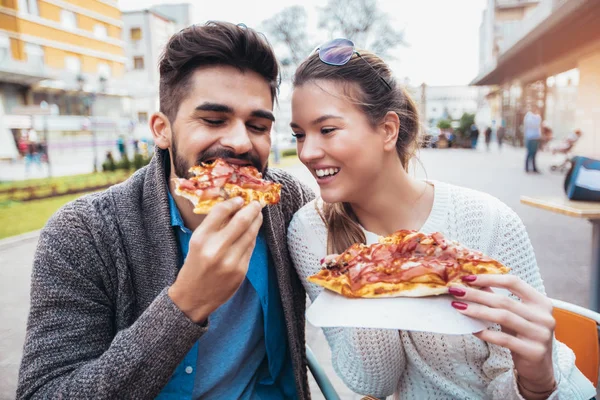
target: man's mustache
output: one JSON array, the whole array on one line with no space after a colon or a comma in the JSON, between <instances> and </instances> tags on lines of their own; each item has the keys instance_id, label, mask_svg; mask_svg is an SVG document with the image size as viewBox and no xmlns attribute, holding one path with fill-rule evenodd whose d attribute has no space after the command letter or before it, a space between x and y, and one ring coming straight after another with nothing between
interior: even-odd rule
<instances>
[{"instance_id":1,"label":"man's mustache","mask_svg":"<svg viewBox=\"0 0 600 400\"><path fill-rule=\"evenodd\" d=\"M262 165L260 160L258 156L254 154L249 152L241 154L238 154L231 150L227 149L217 149L213 150L208 150L202 153L197 159L196 164L200 166L200 163L207 163L212 161L218 158L227 159L234 159L242 161L249 163L253 166L259 171L262 172Z\"/></svg>"}]
</instances>

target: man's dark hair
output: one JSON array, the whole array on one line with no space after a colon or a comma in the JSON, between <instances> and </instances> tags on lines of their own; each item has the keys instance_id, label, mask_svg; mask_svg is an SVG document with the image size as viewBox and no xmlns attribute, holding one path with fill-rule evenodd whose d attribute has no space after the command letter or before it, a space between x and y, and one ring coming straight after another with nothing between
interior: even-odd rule
<instances>
[{"instance_id":1,"label":"man's dark hair","mask_svg":"<svg viewBox=\"0 0 600 400\"><path fill-rule=\"evenodd\" d=\"M253 71L264 77L271 88L272 101L275 101L279 82L279 69L274 52L264 36L251 28L226 22L209 22L204 25L193 25L182 30L171 37L166 45L159 63L160 82L159 87L160 109L172 123L175 119L181 102L185 97L189 89L190 77L196 69L207 66L222 65L231 66L237 68L241 71Z\"/></svg>"}]
</instances>

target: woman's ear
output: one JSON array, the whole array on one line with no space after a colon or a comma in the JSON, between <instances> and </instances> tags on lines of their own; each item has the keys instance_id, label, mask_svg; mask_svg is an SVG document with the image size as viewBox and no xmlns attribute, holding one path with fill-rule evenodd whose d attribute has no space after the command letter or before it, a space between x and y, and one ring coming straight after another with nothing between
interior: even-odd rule
<instances>
[{"instance_id":1,"label":"woman's ear","mask_svg":"<svg viewBox=\"0 0 600 400\"><path fill-rule=\"evenodd\" d=\"M171 147L172 137L172 131L170 122L166 115L161 112L157 112L152 115L149 122L149 126L153 136L154 141L159 148L165 150Z\"/></svg>"},{"instance_id":2,"label":"woman's ear","mask_svg":"<svg viewBox=\"0 0 600 400\"><path fill-rule=\"evenodd\" d=\"M399 132L400 126L400 121L399 117L397 113L390 110L386 115L382 124L382 128L384 131L384 149L390 151L396 151L396 143L398 139Z\"/></svg>"}]
</instances>

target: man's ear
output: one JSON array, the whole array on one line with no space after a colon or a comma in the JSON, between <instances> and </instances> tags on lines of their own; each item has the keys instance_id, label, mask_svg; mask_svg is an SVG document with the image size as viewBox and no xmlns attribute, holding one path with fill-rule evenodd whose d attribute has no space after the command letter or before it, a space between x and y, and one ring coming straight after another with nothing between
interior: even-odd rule
<instances>
[{"instance_id":1,"label":"man's ear","mask_svg":"<svg viewBox=\"0 0 600 400\"><path fill-rule=\"evenodd\" d=\"M381 126L384 132L384 149L390 151L396 151L396 143L398 139L399 130L400 126L400 120L398 114L395 112L391 111L387 113Z\"/></svg>"},{"instance_id":2,"label":"man's ear","mask_svg":"<svg viewBox=\"0 0 600 400\"><path fill-rule=\"evenodd\" d=\"M172 139L172 131L170 122L166 115L161 112L157 112L152 115L149 121L149 126L153 136L154 141L159 148L165 150L171 147Z\"/></svg>"}]
</instances>

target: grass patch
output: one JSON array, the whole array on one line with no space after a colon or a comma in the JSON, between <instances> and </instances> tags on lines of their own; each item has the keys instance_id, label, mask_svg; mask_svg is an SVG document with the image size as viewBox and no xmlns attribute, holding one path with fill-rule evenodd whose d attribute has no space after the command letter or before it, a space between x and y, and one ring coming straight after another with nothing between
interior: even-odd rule
<instances>
[{"instance_id":1,"label":"grass patch","mask_svg":"<svg viewBox=\"0 0 600 400\"><path fill-rule=\"evenodd\" d=\"M81 194L69 195L40 200L35 200L27 202L13 202L0 206L0 239L40 229L44 226L48 219L61 207L67 203L81 196Z\"/></svg>"},{"instance_id":2,"label":"grass patch","mask_svg":"<svg viewBox=\"0 0 600 400\"><path fill-rule=\"evenodd\" d=\"M83 193L55 197L39 200L35 200L24 202L12 201L0 201L0 239L40 229L44 226L49 218L61 207L67 203L82 196ZM0 188L5 188L9 185L17 185L22 188L41 183L46 186L50 180L57 184L73 186L77 184L84 185L90 185L90 182L96 183L109 181L110 179L121 178L125 178L126 171L114 171L116 172L78 175L74 176L31 180L13 183L6 183L0 184ZM289 156L280 158L280 163L276 165L271 157L270 161L270 165L274 167L283 168L295 165L300 163L299 159L295 156Z\"/></svg>"},{"instance_id":3,"label":"grass patch","mask_svg":"<svg viewBox=\"0 0 600 400\"><path fill-rule=\"evenodd\" d=\"M48 197L52 195L65 195L77 192L87 192L99 187L108 186L118 183L128 178L133 171L118 170L113 172L106 172L77 175L43 179L36 179L14 182L0 183L0 203L11 201L19 201L38 198Z\"/></svg>"}]
</instances>

